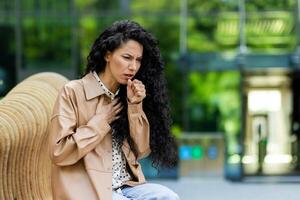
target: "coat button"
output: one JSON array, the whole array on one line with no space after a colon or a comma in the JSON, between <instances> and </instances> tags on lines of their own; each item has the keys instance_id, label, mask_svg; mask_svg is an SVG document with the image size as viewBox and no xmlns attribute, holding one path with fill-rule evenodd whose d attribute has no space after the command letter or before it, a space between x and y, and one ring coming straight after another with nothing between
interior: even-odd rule
<instances>
[{"instance_id":1,"label":"coat button","mask_svg":"<svg viewBox=\"0 0 300 200\"><path fill-rule=\"evenodd\" d=\"M107 187L107 190L111 190L111 187Z\"/></svg>"}]
</instances>

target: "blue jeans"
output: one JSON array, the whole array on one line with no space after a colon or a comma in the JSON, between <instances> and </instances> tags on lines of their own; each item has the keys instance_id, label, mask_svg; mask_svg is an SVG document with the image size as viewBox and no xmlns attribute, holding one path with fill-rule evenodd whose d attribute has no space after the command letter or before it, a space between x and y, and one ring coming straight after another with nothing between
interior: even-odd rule
<instances>
[{"instance_id":1,"label":"blue jeans","mask_svg":"<svg viewBox=\"0 0 300 200\"><path fill-rule=\"evenodd\" d=\"M117 191L113 191L113 200L180 200L179 196L174 192L168 188L164 186L157 184L149 183L146 183L132 187L126 187Z\"/></svg>"}]
</instances>

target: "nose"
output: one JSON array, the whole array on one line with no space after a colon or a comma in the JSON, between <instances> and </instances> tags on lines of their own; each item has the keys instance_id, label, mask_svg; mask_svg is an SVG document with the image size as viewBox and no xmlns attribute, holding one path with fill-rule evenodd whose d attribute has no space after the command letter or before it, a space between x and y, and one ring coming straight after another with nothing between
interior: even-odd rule
<instances>
[{"instance_id":1,"label":"nose","mask_svg":"<svg viewBox=\"0 0 300 200\"><path fill-rule=\"evenodd\" d=\"M132 61L129 65L129 70L133 71L137 70L137 66L138 68L137 63L136 61Z\"/></svg>"}]
</instances>

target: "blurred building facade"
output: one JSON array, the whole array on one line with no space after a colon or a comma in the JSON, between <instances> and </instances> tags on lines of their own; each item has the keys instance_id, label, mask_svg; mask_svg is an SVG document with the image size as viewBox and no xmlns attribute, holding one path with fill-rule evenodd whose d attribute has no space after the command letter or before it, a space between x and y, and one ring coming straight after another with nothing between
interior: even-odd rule
<instances>
[{"instance_id":1,"label":"blurred building facade","mask_svg":"<svg viewBox=\"0 0 300 200\"><path fill-rule=\"evenodd\" d=\"M222 174L224 169L225 177L238 180L247 175L282 175L299 173L300 139L300 98L299 91L300 47L300 33L298 1L274 0L263 6L259 1L209 0L201 2L194 0L169 1L165 0L153 0L151 4L137 0L88 1L80 0L17 0L13 1L3 0L0 3L0 96L4 95L17 83L32 74L43 71L55 71L71 79L78 78L83 70L88 52L93 41L101 30L115 20L127 18L138 21L152 31L160 41L160 46L167 65L167 76L169 83L174 122L173 131L178 136L181 164L178 174L185 176L202 175L206 172L218 175Z\"/></svg>"},{"instance_id":2,"label":"blurred building facade","mask_svg":"<svg viewBox=\"0 0 300 200\"><path fill-rule=\"evenodd\" d=\"M246 7L247 1L239 1L238 12L224 12L218 15L219 18L216 23L215 39L224 46L237 45L237 51L233 52L224 51L220 52L190 53L183 54L182 60L183 64L189 67L185 73L188 74L194 71L205 73L212 72L237 71L240 75L240 122L240 131L236 136L237 144L233 145L226 143L224 173L225 177L231 180L241 180L245 177L256 175L300 175L299 160L299 143L300 139L299 128L299 73L300 69L299 54L300 45L299 41L299 10L262 11L258 10L247 12ZM231 138L225 135L225 141ZM228 107L233 102L228 101ZM272 48L264 48L269 45Z\"/></svg>"}]
</instances>

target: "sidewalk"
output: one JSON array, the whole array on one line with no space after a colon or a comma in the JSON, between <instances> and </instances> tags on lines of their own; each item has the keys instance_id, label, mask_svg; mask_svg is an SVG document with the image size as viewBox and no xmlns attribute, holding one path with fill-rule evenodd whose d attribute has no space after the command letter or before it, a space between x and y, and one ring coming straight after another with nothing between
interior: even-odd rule
<instances>
[{"instance_id":1,"label":"sidewalk","mask_svg":"<svg viewBox=\"0 0 300 200\"><path fill-rule=\"evenodd\" d=\"M266 181L255 181L235 183L224 180L222 177L204 178L191 178L185 177L176 181L174 180L150 180L150 182L160 183L170 188L175 191L181 198L181 200L300 200L300 182L286 182L282 183ZM293 177L299 179L300 177Z\"/></svg>"}]
</instances>

